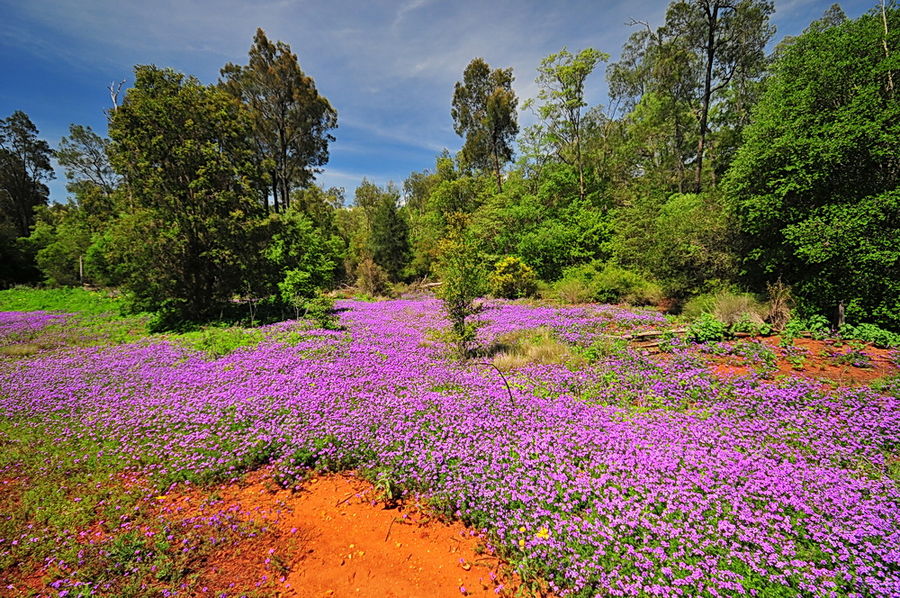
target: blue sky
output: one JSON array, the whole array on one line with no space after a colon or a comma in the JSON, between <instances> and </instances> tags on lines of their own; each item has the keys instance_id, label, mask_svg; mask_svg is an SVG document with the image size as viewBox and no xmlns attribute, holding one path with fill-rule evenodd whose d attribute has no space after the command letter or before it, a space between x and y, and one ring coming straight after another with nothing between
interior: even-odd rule
<instances>
[{"instance_id":1,"label":"blue sky","mask_svg":"<svg viewBox=\"0 0 900 598\"><path fill-rule=\"evenodd\" d=\"M625 24L630 19L644 20L655 26L661 24L667 3L659 0L486 1L460 0L351 1L347 0L262 0L254 2L195 0L0 0L0 119L19 109L30 115L44 137L54 148L72 123L89 125L102 134L107 130L104 110L111 106L107 87L111 81L131 80L134 64L153 64L175 68L211 84L225 62L245 63L255 30L261 26L270 38L287 42L298 55L303 70L314 78L320 91L337 110L339 123L329 163L317 179L320 185L346 187L348 198L364 176L382 185L391 180L400 184L411 171L430 168L443 147L457 152L462 140L453 133L450 106L453 86L472 57L482 57L493 67L513 67L520 102L535 95L534 77L541 58L565 46L574 51L590 46L612 55L613 62L632 29ZM830 6L832 0L776 0L775 41L800 32ZM607 103L604 67L587 80L586 92L591 105ZM875 6L874 1L841 2L849 17L856 17ZM51 184L51 201L66 201L62 171ZM533 122L531 114L521 113L520 124Z\"/></svg>"}]
</instances>

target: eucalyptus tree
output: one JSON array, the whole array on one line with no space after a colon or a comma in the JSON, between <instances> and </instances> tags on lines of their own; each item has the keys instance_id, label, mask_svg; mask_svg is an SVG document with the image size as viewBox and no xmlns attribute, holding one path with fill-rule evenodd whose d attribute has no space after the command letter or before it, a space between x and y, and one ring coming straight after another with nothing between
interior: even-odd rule
<instances>
[{"instance_id":1,"label":"eucalyptus tree","mask_svg":"<svg viewBox=\"0 0 900 598\"><path fill-rule=\"evenodd\" d=\"M775 30L768 22L774 6L767 0L677 0L668 6L665 23L655 30L643 22L633 21L642 27L630 37L624 48L620 61L610 66L607 73L612 99L623 104L626 110L634 110L642 104L641 121L648 122L648 110L654 114L651 120L668 124L672 135L662 148L672 157L679 191L684 191L688 165L693 164L693 189L701 190L712 130L711 114L718 113L718 127L734 129L736 134L721 136L735 146L739 130L749 122L750 107L756 99L758 88L756 81L763 75L768 62L764 49Z\"/></svg>"},{"instance_id":2,"label":"eucalyptus tree","mask_svg":"<svg viewBox=\"0 0 900 598\"><path fill-rule=\"evenodd\" d=\"M45 182L55 177L50 161L52 152L47 142L38 138L38 130L27 114L21 111L16 111L7 118L0 120L0 211L11 221L18 237L27 237L34 222L36 207L48 204L49 190Z\"/></svg>"},{"instance_id":3,"label":"eucalyptus tree","mask_svg":"<svg viewBox=\"0 0 900 598\"><path fill-rule=\"evenodd\" d=\"M587 105L584 96L585 81L599 62L608 60L609 55L592 48L585 49L574 55L565 48L543 59L538 69L539 76L535 79L539 87L537 98L541 103L537 107L537 113L544 125L546 134L551 143L555 146L558 157L565 162L576 166L579 178L579 194L582 201L586 195L582 149L582 111ZM531 106L535 103L533 99L526 102L526 106Z\"/></svg>"},{"instance_id":4,"label":"eucalyptus tree","mask_svg":"<svg viewBox=\"0 0 900 598\"><path fill-rule=\"evenodd\" d=\"M295 188L309 186L314 175L329 160L328 144L335 139L329 132L337 126L337 113L326 98L320 95L312 78L301 70L297 56L285 42L271 42L262 29L258 29L249 52L249 63L245 66L228 63L221 70L221 86L248 107L252 119L254 139L257 147L257 160L267 174L266 183L261 190L267 204L270 193L275 211L286 209L290 204L291 191Z\"/></svg>"},{"instance_id":5,"label":"eucalyptus tree","mask_svg":"<svg viewBox=\"0 0 900 598\"><path fill-rule=\"evenodd\" d=\"M774 11L774 4L768 0L682 0L669 5L665 26L676 36L682 38L697 54L703 66L702 71L699 113L697 153L695 163L695 190L699 192L702 187L703 167L707 141L710 110L713 100L733 82L756 78L762 74L767 63L764 49L776 29L769 22L769 17Z\"/></svg>"},{"instance_id":6,"label":"eucalyptus tree","mask_svg":"<svg viewBox=\"0 0 900 598\"><path fill-rule=\"evenodd\" d=\"M688 182L689 163L694 159L696 147L696 111L699 86L700 61L684 40L667 27L652 29L647 23L634 21L640 28L631 35L623 48L620 60L606 69L612 103L625 112L624 157L633 165L632 170L642 173L642 179L649 179L651 187L663 186L665 190L683 192Z\"/></svg>"},{"instance_id":7,"label":"eucalyptus tree","mask_svg":"<svg viewBox=\"0 0 900 598\"><path fill-rule=\"evenodd\" d=\"M502 167L512 159L513 153L512 144L518 131L517 114L516 110L518 99L512 88L513 77L511 68L491 70L490 66L481 58L474 58L464 70L463 81L455 83L451 113L456 133L466 138L461 154L467 164L485 170L493 170L499 190L502 191Z\"/></svg>"}]
</instances>

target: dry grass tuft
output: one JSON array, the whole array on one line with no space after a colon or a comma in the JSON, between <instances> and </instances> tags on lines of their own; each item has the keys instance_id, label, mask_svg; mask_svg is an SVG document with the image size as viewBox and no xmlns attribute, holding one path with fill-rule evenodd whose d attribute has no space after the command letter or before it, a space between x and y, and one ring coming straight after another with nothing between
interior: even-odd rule
<instances>
[{"instance_id":1,"label":"dry grass tuft","mask_svg":"<svg viewBox=\"0 0 900 598\"><path fill-rule=\"evenodd\" d=\"M569 346L557 340L553 335L551 331L545 328L516 331L500 338L494 348L492 362L497 369L504 372L532 364L572 364L576 365L583 359L572 353Z\"/></svg>"},{"instance_id":2,"label":"dry grass tuft","mask_svg":"<svg viewBox=\"0 0 900 598\"><path fill-rule=\"evenodd\" d=\"M22 343L10 345L0 347L0 355L15 357L25 357L33 355L37 353L41 350L41 345L30 343Z\"/></svg>"},{"instance_id":3,"label":"dry grass tuft","mask_svg":"<svg viewBox=\"0 0 900 598\"><path fill-rule=\"evenodd\" d=\"M757 325L763 324L766 308L754 296L744 293L739 294L731 293L719 293L716 297L712 311L717 320L730 326L742 320L746 320Z\"/></svg>"}]
</instances>

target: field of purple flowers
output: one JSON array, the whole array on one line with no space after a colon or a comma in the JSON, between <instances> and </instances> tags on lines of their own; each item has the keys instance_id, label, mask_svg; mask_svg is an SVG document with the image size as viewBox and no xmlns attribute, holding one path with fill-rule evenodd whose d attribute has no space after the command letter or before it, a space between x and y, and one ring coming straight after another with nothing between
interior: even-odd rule
<instances>
[{"instance_id":1,"label":"field of purple flowers","mask_svg":"<svg viewBox=\"0 0 900 598\"><path fill-rule=\"evenodd\" d=\"M896 466L900 440L899 399L866 388L827 390L812 382L767 381L753 375L728 381L716 378L690 348L677 349L664 361L631 351L597 347L608 334L668 325L658 313L605 306L558 308L496 302L484 312L483 345L517 329L549 328L581 358L570 363L525 366L505 374L510 387L486 361L454 362L434 334L447 325L436 300L397 300L377 303L339 301L343 331L316 330L301 322L285 322L247 334L254 341L217 359L178 340L157 338L48 350L20 358L0 358L0 480L58 476L96 466L108 472L138 472L163 490L173 484L229 480L264 464L273 464L280 482L290 487L313 467L328 470L358 469L391 493L415 493L441 511L487 531L493 545L526 580L544 580L557 594L573 596L796 596L900 596L900 492ZM46 553L29 545L76 545L83 526L46 520L29 528L11 516L0 522L0 567L41 558L59 577L60 595L102 594L104 586L87 580L78 551ZM60 333L68 325L61 316L38 313L0 313L0 344ZM129 519L109 517L110 500L91 494L82 508L84 526L102 511L111 533ZM69 505L83 494L74 483L59 493ZM28 449L38 455L26 467L23 453Z\"/></svg>"}]
</instances>

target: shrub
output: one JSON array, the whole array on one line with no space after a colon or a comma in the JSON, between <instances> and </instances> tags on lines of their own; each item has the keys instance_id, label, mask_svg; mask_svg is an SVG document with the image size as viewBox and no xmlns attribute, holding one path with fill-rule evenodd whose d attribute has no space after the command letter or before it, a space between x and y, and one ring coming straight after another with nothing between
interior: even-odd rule
<instances>
[{"instance_id":1,"label":"shrub","mask_svg":"<svg viewBox=\"0 0 900 598\"><path fill-rule=\"evenodd\" d=\"M768 309L764 319L770 324L775 331L781 331L789 320L791 316L792 308L794 303L790 287L782 282L780 278L774 283L767 283Z\"/></svg>"},{"instance_id":2,"label":"shrub","mask_svg":"<svg viewBox=\"0 0 900 598\"><path fill-rule=\"evenodd\" d=\"M360 292L373 297L382 296L390 296L391 288L387 273L371 258L366 258L360 262L357 268L357 278L356 285Z\"/></svg>"},{"instance_id":3,"label":"shrub","mask_svg":"<svg viewBox=\"0 0 900 598\"><path fill-rule=\"evenodd\" d=\"M546 290L545 295L546 298L555 300L565 304L573 304L588 303L592 301L592 290L586 281L576 278L565 278L553 284L553 285Z\"/></svg>"},{"instance_id":4,"label":"shrub","mask_svg":"<svg viewBox=\"0 0 900 598\"><path fill-rule=\"evenodd\" d=\"M790 345L795 338L808 334L815 338L821 339L826 337L830 330L830 323L824 316L818 315L814 315L807 318L793 317L786 323L781 333L781 345Z\"/></svg>"},{"instance_id":5,"label":"shrub","mask_svg":"<svg viewBox=\"0 0 900 598\"><path fill-rule=\"evenodd\" d=\"M719 321L729 326L752 324L758 326L763 325L766 308L755 296L747 293L736 293L729 291L721 291L714 294L702 294L694 297L685 303L682 311L687 318L697 318L704 314L711 314Z\"/></svg>"},{"instance_id":6,"label":"shrub","mask_svg":"<svg viewBox=\"0 0 900 598\"><path fill-rule=\"evenodd\" d=\"M661 287L638 273L612 264L603 264L596 261L567 269L563 278L555 283L553 288L561 301L575 303L587 302L608 303L628 303L634 305L650 305L658 303L664 298Z\"/></svg>"},{"instance_id":7,"label":"shrub","mask_svg":"<svg viewBox=\"0 0 900 598\"><path fill-rule=\"evenodd\" d=\"M334 299L326 295L320 294L307 300L304 309L303 317L307 318L316 324L321 328L331 330L335 330L340 328L340 323L334 312Z\"/></svg>"},{"instance_id":8,"label":"shrub","mask_svg":"<svg viewBox=\"0 0 900 598\"><path fill-rule=\"evenodd\" d=\"M872 324L864 323L857 325L845 325L840 328L839 333L842 339L854 339L864 341L883 348L896 348L900 347L900 334L894 333Z\"/></svg>"},{"instance_id":9,"label":"shrub","mask_svg":"<svg viewBox=\"0 0 900 598\"><path fill-rule=\"evenodd\" d=\"M697 343L720 341L724 339L728 331L727 325L719 320L712 313L704 312L689 326L687 333L688 340Z\"/></svg>"},{"instance_id":10,"label":"shrub","mask_svg":"<svg viewBox=\"0 0 900 598\"><path fill-rule=\"evenodd\" d=\"M489 280L490 291L493 296L509 299L515 299L532 296L536 291L536 278L534 270L517 257L507 256L496 263Z\"/></svg>"}]
</instances>

